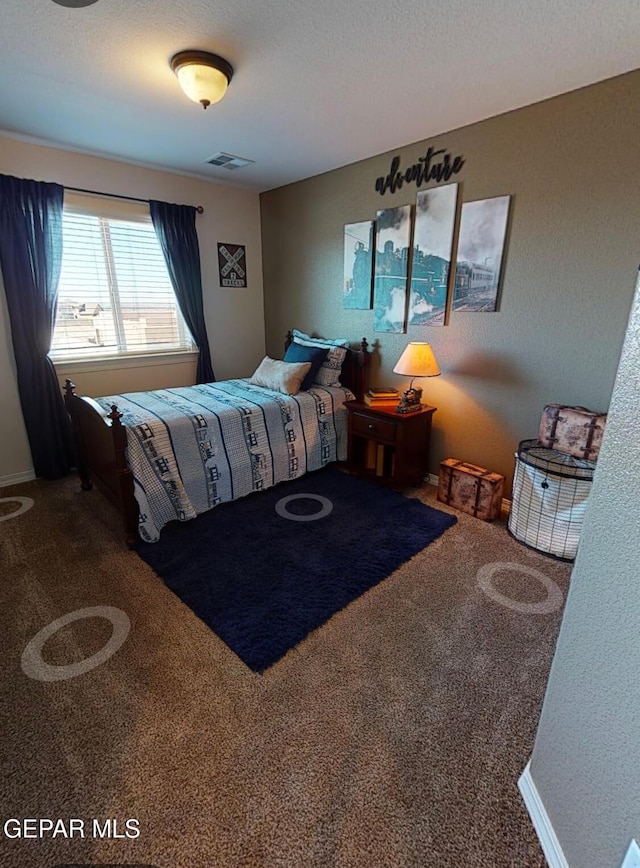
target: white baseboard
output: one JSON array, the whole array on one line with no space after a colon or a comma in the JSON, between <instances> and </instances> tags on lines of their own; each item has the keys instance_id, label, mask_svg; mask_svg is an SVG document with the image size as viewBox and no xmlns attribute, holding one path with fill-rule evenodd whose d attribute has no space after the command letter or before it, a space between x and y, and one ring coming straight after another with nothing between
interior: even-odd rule
<instances>
[{"instance_id":1,"label":"white baseboard","mask_svg":"<svg viewBox=\"0 0 640 868\"><path fill-rule=\"evenodd\" d=\"M569 864L565 857L546 810L530 773L530 762L525 768L518 782L518 786L548 864L552 868L569 868Z\"/></svg>"},{"instance_id":2,"label":"white baseboard","mask_svg":"<svg viewBox=\"0 0 640 868\"><path fill-rule=\"evenodd\" d=\"M0 488L34 480L36 478L33 470L16 474L11 474L0 477Z\"/></svg>"}]
</instances>

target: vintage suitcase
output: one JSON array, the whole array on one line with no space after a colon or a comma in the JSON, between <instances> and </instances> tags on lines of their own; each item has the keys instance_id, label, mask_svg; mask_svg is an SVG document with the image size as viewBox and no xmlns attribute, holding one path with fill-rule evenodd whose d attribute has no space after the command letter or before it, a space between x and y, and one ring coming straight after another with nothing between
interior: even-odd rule
<instances>
[{"instance_id":1,"label":"vintage suitcase","mask_svg":"<svg viewBox=\"0 0 640 868\"><path fill-rule=\"evenodd\" d=\"M484 468L449 458L441 462L437 497L439 501L485 521L492 521L500 515L504 484L504 476Z\"/></svg>"},{"instance_id":2,"label":"vintage suitcase","mask_svg":"<svg viewBox=\"0 0 640 868\"><path fill-rule=\"evenodd\" d=\"M557 404L548 404L544 408L539 427L538 442L543 446L572 456L590 461L596 461L600 450L607 416L582 407L568 406Z\"/></svg>"}]
</instances>

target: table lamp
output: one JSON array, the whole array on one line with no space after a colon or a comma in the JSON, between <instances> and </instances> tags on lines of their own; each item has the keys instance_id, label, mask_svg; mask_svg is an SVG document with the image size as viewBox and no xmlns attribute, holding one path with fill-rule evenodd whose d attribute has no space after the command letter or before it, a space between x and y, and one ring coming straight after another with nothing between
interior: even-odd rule
<instances>
[{"instance_id":1,"label":"table lamp","mask_svg":"<svg viewBox=\"0 0 640 868\"><path fill-rule=\"evenodd\" d=\"M422 388L413 388L413 380L417 377L424 377L439 376L441 372L432 350L431 345L427 342L409 342L393 369L394 373L412 377L409 389L403 395L396 409L397 413L408 413L421 410Z\"/></svg>"}]
</instances>

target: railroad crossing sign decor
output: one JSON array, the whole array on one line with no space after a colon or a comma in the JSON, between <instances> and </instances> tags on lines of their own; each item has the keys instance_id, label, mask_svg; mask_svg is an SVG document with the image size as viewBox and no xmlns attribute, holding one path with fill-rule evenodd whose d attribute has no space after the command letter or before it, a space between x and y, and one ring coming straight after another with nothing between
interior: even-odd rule
<instances>
[{"instance_id":1,"label":"railroad crossing sign decor","mask_svg":"<svg viewBox=\"0 0 640 868\"><path fill-rule=\"evenodd\" d=\"M244 245L231 244L225 243L218 243L218 258L219 264L220 286L224 287L247 288L246 262L246 250Z\"/></svg>"}]
</instances>

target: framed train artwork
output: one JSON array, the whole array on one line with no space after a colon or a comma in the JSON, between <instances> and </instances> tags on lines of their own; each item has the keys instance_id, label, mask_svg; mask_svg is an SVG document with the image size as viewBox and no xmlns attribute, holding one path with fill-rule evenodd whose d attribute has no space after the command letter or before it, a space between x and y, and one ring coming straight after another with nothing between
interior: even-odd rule
<instances>
[{"instance_id":1,"label":"framed train artwork","mask_svg":"<svg viewBox=\"0 0 640 868\"><path fill-rule=\"evenodd\" d=\"M481 312L494 312L497 308L511 196L502 196L494 198L464 203L462 207L453 298L452 311Z\"/></svg>"},{"instance_id":2,"label":"framed train artwork","mask_svg":"<svg viewBox=\"0 0 640 868\"><path fill-rule=\"evenodd\" d=\"M375 189L380 194L396 194L409 184L436 183L427 189L417 191L415 204L400 204L377 211L375 220L367 219L344 225L343 309L373 310L373 331L379 333L406 333L409 327L445 326L451 314L494 312L498 309L513 196L505 195L460 203L462 183L450 182L451 177L460 172L465 164L465 157L430 147L414 165L403 168L399 155L393 158L388 175L376 178Z\"/></svg>"}]
</instances>

